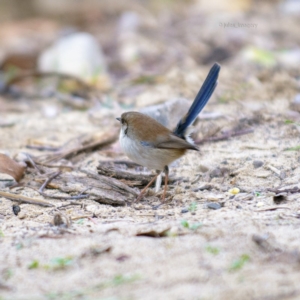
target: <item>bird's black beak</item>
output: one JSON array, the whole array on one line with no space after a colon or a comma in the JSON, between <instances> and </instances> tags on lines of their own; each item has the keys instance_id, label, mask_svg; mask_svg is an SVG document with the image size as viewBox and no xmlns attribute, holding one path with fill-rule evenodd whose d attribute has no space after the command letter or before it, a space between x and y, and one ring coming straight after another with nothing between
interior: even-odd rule
<instances>
[{"instance_id":1,"label":"bird's black beak","mask_svg":"<svg viewBox=\"0 0 300 300\"><path fill-rule=\"evenodd\" d=\"M116 120L121 121L121 119L120 118L116 118Z\"/></svg>"}]
</instances>

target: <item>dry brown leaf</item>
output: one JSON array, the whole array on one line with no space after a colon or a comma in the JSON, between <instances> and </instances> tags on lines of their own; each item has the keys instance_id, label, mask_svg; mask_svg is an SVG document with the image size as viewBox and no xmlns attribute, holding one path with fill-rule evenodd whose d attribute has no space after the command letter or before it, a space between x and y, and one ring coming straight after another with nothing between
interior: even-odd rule
<instances>
[{"instance_id":1,"label":"dry brown leaf","mask_svg":"<svg viewBox=\"0 0 300 300\"><path fill-rule=\"evenodd\" d=\"M160 230L156 230L154 229L142 231L137 233L136 236L144 236L157 238L160 237L167 237L168 235L168 233L170 229L171 228L167 228L167 229Z\"/></svg>"},{"instance_id":2,"label":"dry brown leaf","mask_svg":"<svg viewBox=\"0 0 300 300\"><path fill-rule=\"evenodd\" d=\"M16 162L9 157L5 155L0 153L0 173L3 173L11 176L18 182L22 177L24 173L26 166Z\"/></svg>"}]
</instances>

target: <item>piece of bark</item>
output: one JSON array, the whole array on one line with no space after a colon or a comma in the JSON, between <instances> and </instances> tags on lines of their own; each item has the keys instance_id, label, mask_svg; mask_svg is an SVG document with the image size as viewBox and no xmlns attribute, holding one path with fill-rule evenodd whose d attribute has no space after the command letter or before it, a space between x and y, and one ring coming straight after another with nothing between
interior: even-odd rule
<instances>
[{"instance_id":1,"label":"piece of bark","mask_svg":"<svg viewBox=\"0 0 300 300\"><path fill-rule=\"evenodd\" d=\"M9 157L5 155L0 153L0 173L3 173L8 175L14 178L17 182L20 181L23 176L24 172L26 168L26 164L21 164L15 161Z\"/></svg>"},{"instance_id":2,"label":"piece of bark","mask_svg":"<svg viewBox=\"0 0 300 300\"><path fill-rule=\"evenodd\" d=\"M80 172L76 172L62 173L59 178L53 179L51 183L46 186L58 189L61 191L68 193L81 193L84 191L84 195L88 195L88 199L94 200L100 203L114 205L125 205L127 201L132 202L138 196L138 192L128 186L120 181L116 179L103 176L93 172L89 170L84 169Z\"/></svg>"},{"instance_id":3,"label":"piece of bark","mask_svg":"<svg viewBox=\"0 0 300 300\"><path fill-rule=\"evenodd\" d=\"M124 183L130 186L144 186L148 184L155 175L149 172L148 174L143 174L131 171L126 171L111 167L106 166L101 163L97 168L98 172L98 174L109 177L115 178L120 180ZM172 178L174 177L169 177L169 183L171 183L178 179Z\"/></svg>"},{"instance_id":4,"label":"piece of bark","mask_svg":"<svg viewBox=\"0 0 300 300\"><path fill-rule=\"evenodd\" d=\"M113 177L113 178L125 180L128 185L132 186L136 186L136 185L140 186L147 185L152 178L153 178L153 174L142 174L134 172L120 170L104 167L106 166L99 165L97 168L98 174L109 177Z\"/></svg>"}]
</instances>

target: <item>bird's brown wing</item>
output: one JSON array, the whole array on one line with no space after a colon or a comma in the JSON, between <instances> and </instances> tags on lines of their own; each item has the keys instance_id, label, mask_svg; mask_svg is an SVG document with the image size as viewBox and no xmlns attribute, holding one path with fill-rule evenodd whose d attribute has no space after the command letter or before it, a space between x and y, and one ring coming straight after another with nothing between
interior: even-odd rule
<instances>
[{"instance_id":1,"label":"bird's brown wing","mask_svg":"<svg viewBox=\"0 0 300 300\"><path fill-rule=\"evenodd\" d=\"M157 143L154 144L155 148L164 149L186 149L197 150L198 152L198 148L194 145L181 138L177 137L177 136L171 133L166 139L165 136L158 139Z\"/></svg>"}]
</instances>

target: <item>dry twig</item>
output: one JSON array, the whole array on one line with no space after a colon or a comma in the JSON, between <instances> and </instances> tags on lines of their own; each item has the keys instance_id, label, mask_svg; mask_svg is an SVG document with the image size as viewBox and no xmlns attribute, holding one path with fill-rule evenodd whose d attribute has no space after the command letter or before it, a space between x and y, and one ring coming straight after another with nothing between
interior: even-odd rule
<instances>
[{"instance_id":1,"label":"dry twig","mask_svg":"<svg viewBox=\"0 0 300 300\"><path fill-rule=\"evenodd\" d=\"M49 163L54 161L58 161L62 159L71 158L85 151L90 151L97 148L105 146L112 143L116 140L118 136L118 132L115 130L109 130L111 131L106 131L101 134L101 135L97 137L97 140L94 139L96 138L92 138L92 142L90 137L86 137L86 142L83 142L83 145L77 146L70 149L61 149L58 151L50 155L46 156L45 160L43 161L38 161L41 163Z\"/></svg>"},{"instance_id":2,"label":"dry twig","mask_svg":"<svg viewBox=\"0 0 300 300\"><path fill-rule=\"evenodd\" d=\"M21 195L13 194L1 191L0 192L0 196L13 200L14 200L26 203L34 204L38 205L51 207L56 205L54 205L46 201L39 199L32 198Z\"/></svg>"}]
</instances>

